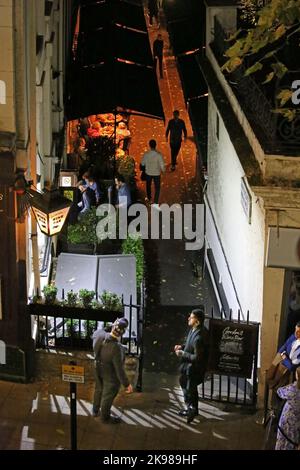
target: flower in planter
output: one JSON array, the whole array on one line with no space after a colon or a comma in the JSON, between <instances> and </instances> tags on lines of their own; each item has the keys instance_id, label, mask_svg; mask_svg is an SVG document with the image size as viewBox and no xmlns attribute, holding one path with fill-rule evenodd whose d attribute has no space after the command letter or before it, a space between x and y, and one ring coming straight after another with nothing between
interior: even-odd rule
<instances>
[{"instance_id":1,"label":"flower in planter","mask_svg":"<svg viewBox=\"0 0 300 470\"><path fill-rule=\"evenodd\" d=\"M87 308L91 307L92 301L95 295L95 293L94 291L90 291L86 289L80 289L79 292L79 297L84 307Z\"/></svg>"},{"instance_id":2,"label":"flower in planter","mask_svg":"<svg viewBox=\"0 0 300 470\"><path fill-rule=\"evenodd\" d=\"M56 286L52 284L44 286L43 291L43 292L45 299L45 303L48 304L52 304L55 302L58 290Z\"/></svg>"}]
</instances>

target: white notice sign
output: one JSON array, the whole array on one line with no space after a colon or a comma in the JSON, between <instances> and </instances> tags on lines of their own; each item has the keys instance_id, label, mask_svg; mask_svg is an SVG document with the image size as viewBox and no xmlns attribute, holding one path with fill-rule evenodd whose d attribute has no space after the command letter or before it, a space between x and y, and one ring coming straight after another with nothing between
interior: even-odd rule
<instances>
[{"instance_id":1,"label":"white notice sign","mask_svg":"<svg viewBox=\"0 0 300 470\"><path fill-rule=\"evenodd\" d=\"M84 367L80 366L72 365L62 365L62 379L63 381L79 383L84 383Z\"/></svg>"}]
</instances>

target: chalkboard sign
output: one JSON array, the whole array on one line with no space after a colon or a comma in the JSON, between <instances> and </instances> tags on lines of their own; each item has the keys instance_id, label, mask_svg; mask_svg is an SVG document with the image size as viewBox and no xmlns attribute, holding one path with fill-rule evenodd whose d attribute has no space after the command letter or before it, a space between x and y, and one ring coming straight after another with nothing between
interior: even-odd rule
<instances>
[{"instance_id":1,"label":"chalkboard sign","mask_svg":"<svg viewBox=\"0 0 300 470\"><path fill-rule=\"evenodd\" d=\"M208 372L250 378L252 374L252 370L254 355L257 350L258 324L248 324L236 323L227 321L210 319L210 338L209 349Z\"/></svg>"},{"instance_id":2,"label":"chalkboard sign","mask_svg":"<svg viewBox=\"0 0 300 470\"><path fill-rule=\"evenodd\" d=\"M6 346L6 364L0 364L0 378L9 379L23 382L26 381L26 363L25 352L21 350L16 347L10 346Z\"/></svg>"}]
</instances>

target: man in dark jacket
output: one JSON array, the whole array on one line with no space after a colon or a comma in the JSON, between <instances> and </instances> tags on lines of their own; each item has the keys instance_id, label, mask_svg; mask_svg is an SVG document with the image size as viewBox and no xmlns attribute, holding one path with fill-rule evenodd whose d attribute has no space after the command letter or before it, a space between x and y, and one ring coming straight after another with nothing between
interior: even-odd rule
<instances>
[{"instance_id":1,"label":"man in dark jacket","mask_svg":"<svg viewBox=\"0 0 300 470\"><path fill-rule=\"evenodd\" d=\"M125 387L127 393L132 393L133 389L129 382L124 369L124 357L125 359L124 349L120 341L121 337L124 333L129 323L124 317L116 320L110 333L103 330L97 330L93 335L93 346L95 358L95 388L93 406L93 416L97 416L101 407L101 418L104 423L108 423L115 424L120 422L120 418L116 417L112 417L110 413L113 402L119 391L121 383Z\"/></svg>"},{"instance_id":2,"label":"man in dark jacket","mask_svg":"<svg viewBox=\"0 0 300 470\"><path fill-rule=\"evenodd\" d=\"M278 352L281 354L282 360L282 364L291 372L295 371L298 366L299 368L300 362L300 322L297 322L296 324L294 333L292 334L280 348Z\"/></svg>"},{"instance_id":3,"label":"man in dark jacket","mask_svg":"<svg viewBox=\"0 0 300 470\"><path fill-rule=\"evenodd\" d=\"M204 326L204 320L205 316L204 311L204 307L192 310L188 318L188 324L191 329L190 329L184 346L178 345L174 347L175 354L181 359L180 370L180 377L179 381L184 395L184 400L186 405L186 409L180 410L179 415L187 417L187 422L189 423L193 421L194 417L198 415L198 394L197 385L203 382L206 368L206 361L207 353L206 349L207 337L207 332Z\"/></svg>"},{"instance_id":4,"label":"man in dark jacket","mask_svg":"<svg viewBox=\"0 0 300 470\"><path fill-rule=\"evenodd\" d=\"M149 23L152 27L153 23L153 17L154 17L157 23L157 25L159 25L158 14L158 9L157 0L148 0L148 5L149 19Z\"/></svg>"},{"instance_id":5,"label":"man in dark jacket","mask_svg":"<svg viewBox=\"0 0 300 470\"><path fill-rule=\"evenodd\" d=\"M187 137L187 132L185 122L179 118L179 114L180 114L178 110L174 110L173 115L173 119L169 120L168 125L166 131L166 139L168 142L168 137L170 133L171 162L171 170L174 171L175 169L177 157L179 153L181 146L182 138L182 134L184 135L184 139L188 138Z\"/></svg>"},{"instance_id":6,"label":"man in dark jacket","mask_svg":"<svg viewBox=\"0 0 300 470\"><path fill-rule=\"evenodd\" d=\"M157 37L153 43L153 47L154 67L156 72L157 65L157 61L159 62L159 66L160 78L163 79L163 50L164 44L161 33L160 35L159 33Z\"/></svg>"}]
</instances>

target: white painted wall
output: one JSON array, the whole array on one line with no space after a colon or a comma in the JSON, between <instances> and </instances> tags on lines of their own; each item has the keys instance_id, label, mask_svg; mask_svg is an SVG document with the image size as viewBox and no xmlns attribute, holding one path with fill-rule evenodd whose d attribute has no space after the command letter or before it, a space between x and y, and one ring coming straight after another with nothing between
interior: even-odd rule
<instances>
[{"instance_id":1,"label":"white painted wall","mask_svg":"<svg viewBox=\"0 0 300 470\"><path fill-rule=\"evenodd\" d=\"M241 308L244 314L249 310L251 321L261 321L263 301L263 279L264 257L265 229L264 214L256 202L256 198L252 192L252 219L250 225L241 204L241 180L245 175L242 167L220 115L219 116L219 141L216 134L216 106L210 93L209 98L208 143L208 176L207 197L223 248L223 254L216 236L212 234L212 228L208 227L206 235L209 244L213 251L225 291L228 296L228 302L235 310L238 305L233 286L234 285ZM231 275L231 277L226 267L227 262ZM226 261L221 258L225 255Z\"/></svg>"}]
</instances>

